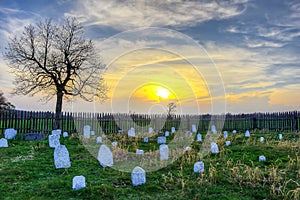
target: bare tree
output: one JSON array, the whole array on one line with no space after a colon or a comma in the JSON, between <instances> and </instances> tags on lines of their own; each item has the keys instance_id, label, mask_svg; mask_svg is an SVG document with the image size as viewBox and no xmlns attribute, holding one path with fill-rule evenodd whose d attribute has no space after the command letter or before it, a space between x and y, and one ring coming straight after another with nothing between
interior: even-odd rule
<instances>
[{"instance_id":1,"label":"bare tree","mask_svg":"<svg viewBox=\"0 0 300 200\"><path fill-rule=\"evenodd\" d=\"M0 91L0 110L11 110L15 109L15 106L9 102L7 100L4 96L3 92Z\"/></svg>"},{"instance_id":2,"label":"bare tree","mask_svg":"<svg viewBox=\"0 0 300 200\"><path fill-rule=\"evenodd\" d=\"M175 114L176 110L176 103L172 102L171 104L170 102L167 106L167 119L172 119L174 114Z\"/></svg>"},{"instance_id":3,"label":"bare tree","mask_svg":"<svg viewBox=\"0 0 300 200\"><path fill-rule=\"evenodd\" d=\"M106 97L107 89L101 76L101 72L104 70L104 66L101 62L95 50L94 45L91 40L88 40L83 37L83 28L75 18L66 18L63 24L55 24L49 19L42 21L35 25L26 26L24 31L21 36L15 36L9 40L8 46L4 55L8 59L11 69L15 76L15 94L32 95L42 92L46 95L44 100L49 100L56 96L56 116L59 116L62 111L63 98L78 96L87 101L92 101L95 97L103 101Z\"/></svg>"}]
</instances>

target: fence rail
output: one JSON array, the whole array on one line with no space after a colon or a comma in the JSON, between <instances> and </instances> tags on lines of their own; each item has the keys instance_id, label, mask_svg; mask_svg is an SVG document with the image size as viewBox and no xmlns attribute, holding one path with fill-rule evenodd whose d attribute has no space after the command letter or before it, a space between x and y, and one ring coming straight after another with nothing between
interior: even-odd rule
<instances>
[{"instance_id":1,"label":"fence rail","mask_svg":"<svg viewBox=\"0 0 300 200\"><path fill-rule=\"evenodd\" d=\"M125 114L97 113L71 113L67 112L62 114L59 118L60 129L71 133L82 132L83 125L90 125L95 132L101 132L110 133L117 132L121 129L126 131L132 127L140 131L147 132L150 125L155 131L161 131L170 130L172 126L178 129L190 130L193 123L196 124L199 131L203 131L208 130L211 125L220 123L220 127L224 130L230 130L263 129L275 131L299 131L300 127L300 111L293 111L291 112L262 113L240 114L212 115L174 115L171 119L164 115ZM7 110L5 111L0 111L0 134L3 134L4 130L8 128L14 128L20 133L42 133L49 134L55 125L55 112L37 112L31 111Z\"/></svg>"}]
</instances>

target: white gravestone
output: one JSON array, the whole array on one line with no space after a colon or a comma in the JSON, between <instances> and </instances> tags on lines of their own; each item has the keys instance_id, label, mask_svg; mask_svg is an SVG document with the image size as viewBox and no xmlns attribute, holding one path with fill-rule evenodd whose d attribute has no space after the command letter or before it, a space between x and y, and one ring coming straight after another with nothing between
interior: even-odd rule
<instances>
[{"instance_id":1,"label":"white gravestone","mask_svg":"<svg viewBox=\"0 0 300 200\"><path fill-rule=\"evenodd\" d=\"M148 128L148 132L149 134L153 133L153 128L151 127Z\"/></svg>"},{"instance_id":2,"label":"white gravestone","mask_svg":"<svg viewBox=\"0 0 300 200\"><path fill-rule=\"evenodd\" d=\"M144 154L144 150L137 149L136 152L136 154L140 155Z\"/></svg>"},{"instance_id":3,"label":"white gravestone","mask_svg":"<svg viewBox=\"0 0 300 200\"><path fill-rule=\"evenodd\" d=\"M191 151L193 149L191 147L187 146L185 149L186 152Z\"/></svg>"},{"instance_id":4,"label":"white gravestone","mask_svg":"<svg viewBox=\"0 0 300 200\"><path fill-rule=\"evenodd\" d=\"M158 137L157 142L159 144L165 144L166 142L166 137L162 136L160 137Z\"/></svg>"},{"instance_id":5,"label":"white gravestone","mask_svg":"<svg viewBox=\"0 0 300 200\"><path fill-rule=\"evenodd\" d=\"M66 147L64 146L66 145L60 145L56 147L54 151L54 160L56 169L63 168L69 168L71 165L70 160L69 153Z\"/></svg>"},{"instance_id":6,"label":"white gravestone","mask_svg":"<svg viewBox=\"0 0 300 200\"><path fill-rule=\"evenodd\" d=\"M235 130L233 130L232 133L235 134L238 132Z\"/></svg>"},{"instance_id":7,"label":"white gravestone","mask_svg":"<svg viewBox=\"0 0 300 200\"><path fill-rule=\"evenodd\" d=\"M279 140L282 140L282 134L279 134L278 137Z\"/></svg>"},{"instance_id":8,"label":"white gravestone","mask_svg":"<svg viewBox=\"0 0 300 200\"><path fill-rule=\"evenodd\" d=\"M63 136L64 138L68 137L68 132L63 132Z\"/></svg>"},{"instance_id":9,"label":"white gravestone","mask_svg":"<svg viewBox=\"0 0 300 200\"><path fill-rule=\"evenodd\" d=\"M17 131L15 129L11 128L7 129L6 129L4 133L5 139L12 139L17 135Z\"/></svg>"},{"instance_id":10,"label":"white gravestone","mask_svg":"<svg viewBox=\"0 0 300 200\"><path fill-rule=\"evenodd\" d=\"M249 137L248 138L250 137L250 133L248 129L245 133L245 137Z\"/></svg>"},{"instance_id":11,"label":"white gravestone","mask_svg":"<svg viewBox=\"0 0 300 200\"><path fill-rule=\"evenodd\" d=\"M134 168L131 175L132 183L133 186L136 186L141 185L146 183L146 174L145 170L140 167L139 168L138 166Z\"/></svg>"},{"instance_id":12,"label":"white gravestone","mask_svg":"<svg viewBox=\"0 0 300 200\"><path fill-rule=\"evenodd\" d=\"M225 142L226 146L230 146L231 142L229 141L227 141Z\"/></svg>"},{"instance_id":13,"label":"white gravestone","mask_svg":"<svg viewBox=\"0 0 300 200\"><path fill-rule=\"evenodd\" d=\"M148 137L145 137L144 140L145 143L148 143Z\"/></svg>"},{"instance_id":14,"label":"white gravestone","mask_svg":"<svg viewBox=\"0 0 300 200\"><path fill-rule=\"evenodd\" d=\"M112 146L115 147L119 146L118 145L118 142L114 141L113 143L112 141Z\"/></svg>"},{"instance_id":15,"label":"white gravestone","mask_svg":"<svg viewBox=\"0 0 300 200\"><path fill-rule=\"evenodd\" d=\"M95 135L95 131L90 131L90 135L93 136Z\"/></svg>"},{"instance_id":16,"label":"white gravestone","mask_svg":"<svg viewBox=\"0 0 300 200\"><path fill-rule=\"evenodd\" d=\"M8 144L7 139L3 138L1 138L0 141L0 148L4 148L8 147Z\"/></svg>"},{"instance_id":17,"label":"white gravestone","mask_svg":"<svg viewBox=\"0 0 300 200\"><path fill-rule=\"evenodd\" d=\"M52 148L55 148L60 145L60 135L56 134L54 135L49 135L48 138L49 142L49 146Z\"/></svg>"},{"instance_id":18,"label":"white gravestone","mask_svg":"<svg viewBox=\"0 0 300 200\"><path fill-rule=\"evenodd\" d=\"M263 143L264 141L264 137L260 137L260 142Z\"/></svg>"},{"instance_id":19,"label":"white gravestone","mask_svg":"<svg viewBox=\"0 0 300 200\"><path fill-rule=\"evenodd\" d=\"M196 162L194 165L194 173L200 173L204 172L204 162L200 161L202 162Z\"/></svg>"},{"instance_id":20,"label":"white gravestone","mask_svg":"<svg viewBox=\"0 0 300 200\"><path fill-rule=\"evenodd\" d=\"M159 148L160 152L160 160L168 160L168 152L169 154L168 150L168 146L169 145L164 144L160 145L160 150Z\"/></svg>"},{"instance_id":21,"label":"white gravestone","mask_svg":"<svg viewBox=\"0 0 300 200\"><path fill-rule=\"evenodd\" d=\"M212 154L216 154L219 153L219 149L217 144L214 142L212 142L211 145L211 152Z\"/></svg>"},{"instance_id":22,"label":"white gravestone","mask_svg":"<svg viewBox=\"0 0 300 200\"><path fill-rule=\"evenodd\" d=\"M85 125L84 128L83 132L84 138L90 138L91 132L91 127L89 125Z\"/></svg>"},{"instance_id":23,"label":"white gravestone","mask_svg":"<svg viewBox=\"0 0 300 200\"><path fill-rule=\"evenodd\" d=\"M135 129L133 127L129 129L128 132L128 137L135 137Z\"/></svg>"},{"instance_id":24,"label":"white gravestone","mask_svg":"<svg viewBox=\"0 0 300 200\"><path fill-rule=\"evenodd\" d=\"M192 127L192 133L196 133L197 131L196 125L193 124Z\"/></svg>"},{"instance_id":25,"label":"white gravestone","mask_svg":"<svg viewBox=\"0 0 300 200\"><path fill-rule=\"evenodd\" d=\"M124 132L124 130L120 129L122 130L118 130L119 135L120 134L123 134Z\"/></svg>"},{"instance_id":26,"label":"white gravestone","mask_svg":"<svg viewBox=\"0 0 300 200\"><path fill-rule=\"evenodd\" d=\"M171 133L174 134L176 130L175 131L175 127L172 127L171 129Z\"/></svg>"},{"instance_id":27,"label":"white gravestone","mask_svg":"<svg viewBox=\"0 0 300 200\"><path fill-rule=\"evenodd\" d=\"M100 136L99 135L96 139L96 144L101 144L102 142L102 137Z\"/></svg>"},{"instance_id":28,"label":"white gravestone","mask_svg":"<svg viewBox=\"0 0 300 200\"><path fill-rule=\"evenodd\" d=\"M53 130L51 132L52 135L61 135L62 131L63 130L57 129Z\"/></svg>"},{"instance_id":29,"label":"white gravestone","mask_svg":"<svg viewBox=\"0 0 300 200\"><path fill-rule=\"evenodd\" d=\"M212 125L211 127L211 131L213 134L217 134L217 130L215 125Z\"/></svg>"},{"instance_id":30,"label":"white gravestone","mask_svg":"<svg viewBox=\"0 0 300 200\"><path fill-rule=\"evenodd\" d=\"M197 142L201 142L202 140L202 135L201 134L197 134Z\"/></svg>"},{"instance_id":31,"label":"white gravestone","mask_svg":"<svg viewBox=\"0 0 300 200\"><path fill-rule=\"evenodd\" d=\"M72 181L72 189L74 190L78 190L86 187L86 180L84 176L75 176Z\"/></svg>"},{"instance_id":32,"label":"white gravestone","mask_svg":"<svg viewBox=\"0 0 300 200\"><path fill-rule=\"evenodd\" d=\"M265 162L266 161L266 157L264 155L260 155L262 156L259 156L259 162Z\"/></svg>"},{"instance_id":33,"label":"white gravestone","mask_svg":"<svg viewBox=\"0 0 300 200\"><path fill-rule=\"evenodd\" d=\"M165 137L168 137L169 135L169 131L166 131L165 133Z\"/></svg>"},{"instance_id":34,"label":"white gravestone","mask_svg":"<svg viewBox=\"0 0 300 200\"><path fill-rule=\"evenodd\" d=\"M97 158L101 166L106 167L112 167L113 165L113 155L110 149L105 145L101 145L101 147L99 149L98 154L98 158Z\"/></svg>"},{"instance_id":35,"label":"white gravestone","mask_svg":"<svg viewBox=\"0 0 300 200\"><path fill-rule=\"evenodd\" d=\"M228 132L226 131L223 132L224 139L227 139L228 137Z\"/></svg>"}]
</instances>

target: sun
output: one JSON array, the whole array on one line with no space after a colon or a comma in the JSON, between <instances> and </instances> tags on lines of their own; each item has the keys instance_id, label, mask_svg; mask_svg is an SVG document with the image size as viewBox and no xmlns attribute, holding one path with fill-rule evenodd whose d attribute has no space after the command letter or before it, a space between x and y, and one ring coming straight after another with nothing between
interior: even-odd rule
<instances>
[{"instance_id":1,"label":"sun","mask_svg":"<svg viewBox=\"0 0 300 200\"><path fill-rule=\"evenodd\" d=\"M169 97L170 93L167 89L163 88L158 88L157 92L157 96L162 98L167 99Z\"/></svg>"}]
</instances>

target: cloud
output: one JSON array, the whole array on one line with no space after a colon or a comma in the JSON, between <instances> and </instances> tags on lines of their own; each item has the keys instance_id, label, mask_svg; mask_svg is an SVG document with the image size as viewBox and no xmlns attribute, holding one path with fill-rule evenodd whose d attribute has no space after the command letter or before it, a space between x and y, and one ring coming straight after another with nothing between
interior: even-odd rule
<instances>
[{"instance_id":1,"label":"cloud","mask_svg":"<svg viewBox=\"0 0 300 200\"><path fill-rule=\"evenodd\" d=\"M188 1L182 0L169 0L165 1L157 0L150 1L146 0L136 1L106 0L99 1L93 0L87 1L77 1L77 5L75 9L69 13L65 13L66 16L78 16L79 12L82 20L91 25L94 24L112 27L119 30L123 30L132 28L141 27L158 26L156 27L169 26L177 27L188 26L193 26L199 23L214 19L218 20L230 18L241 14L246 10L248 1L246 0L207 1L201 1L201 2L193 0Z\"/></svg>"},{"instance_id":2,"label":"cloud","mask_svg":"<svg viewBox=\"0 0 300 200\"><path fill-rule=\"evenodd\" d=\"M286 43L274 42L265 40L257 39L249 39L249 37L245 37L245 41L246 45L250 48L257 48L264 47L279 48L284 46L285 44Z\"/></svg>"}]
</instances>

